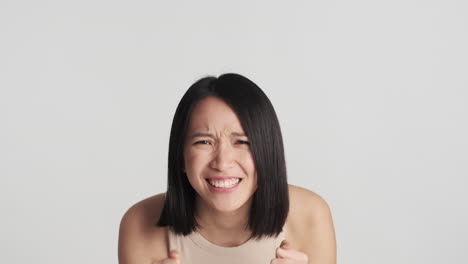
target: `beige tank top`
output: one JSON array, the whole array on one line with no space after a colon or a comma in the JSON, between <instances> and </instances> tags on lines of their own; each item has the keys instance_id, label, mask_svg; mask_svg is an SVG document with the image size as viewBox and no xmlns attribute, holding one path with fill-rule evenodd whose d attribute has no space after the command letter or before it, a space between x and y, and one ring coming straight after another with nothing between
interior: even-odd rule
<instances>
[{"instance_id":1,"label":"beige tank top","mask_svg":"<svg viewBox=\"0 0 468 264\"><path fill-rule=\"evenodd\" d=\"M276 257L276 250L285 238L285 230L283 226L282 232L276 237L264 238L258 241L254 240L249 240L239 246L233 247L225 247L219 246L208 241L199 232L193 232L187 236L177 235L168 228L169 242L169 251L177 249L181 255L182 264L217 264L221 263L226 264L270 264L271 260Z\"/></svg>"}]
</instances>

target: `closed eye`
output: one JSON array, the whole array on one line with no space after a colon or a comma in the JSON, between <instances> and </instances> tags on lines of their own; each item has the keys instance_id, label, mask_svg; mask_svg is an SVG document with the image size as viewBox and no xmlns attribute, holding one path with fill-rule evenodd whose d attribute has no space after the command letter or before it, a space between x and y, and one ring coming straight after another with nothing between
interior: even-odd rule
<instances>
[{"instance_id":1,"label":"closed eye","mask_svg":"<svg viewBox=\"0 0 468 264\"><path fill-rule=\"evenodd\" d=\"M249 141L237 140L237 143L242 144L250 145L250 142Z\"/></svg>"},{"instance_id":2,"label":"closed eye","mask_svg":"<svg viewBox=\"0 0 468 264\"><path fill-rule=\"evenodd\" d=\"M211 144L210 141L206 140L200 140L202 141L198 141L193 144L203 144L201 145Z\"/></svg>"}]
</instances>

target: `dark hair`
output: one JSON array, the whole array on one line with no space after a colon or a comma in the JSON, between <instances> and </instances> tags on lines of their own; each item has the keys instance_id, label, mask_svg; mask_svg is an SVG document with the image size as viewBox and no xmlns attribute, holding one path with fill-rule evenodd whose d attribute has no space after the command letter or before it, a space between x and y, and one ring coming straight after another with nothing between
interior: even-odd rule
<instances>
[{"instance_id":1,"label":"dark hair","mask_svg":"<svg viewBox=\"0 0 468 264\"><path fill-rule=\"evenodd\" d=\"M184 161L183 157L184 143L192 110L200 100L209 96L215 96L226 102L236 113L244 130L250 142L250 146L257 173L257 189L253 195L248 222L248 227L252 232L251 238L260 239L264 236L276 236L280 233L285 222L289 211L289 200L286 168L282 136L279 123L273 107L270 101L264 93L254 82L239 74L227 73L216 78L211 76L200 79L191 86L184 95L179 103L174 116L169 141L168 170L168 186L163 210L156 226L168 226L177 234L189 235L198 225L195 216L195 197L196 193L183 171Z\"/></svg>"}]
</instances>

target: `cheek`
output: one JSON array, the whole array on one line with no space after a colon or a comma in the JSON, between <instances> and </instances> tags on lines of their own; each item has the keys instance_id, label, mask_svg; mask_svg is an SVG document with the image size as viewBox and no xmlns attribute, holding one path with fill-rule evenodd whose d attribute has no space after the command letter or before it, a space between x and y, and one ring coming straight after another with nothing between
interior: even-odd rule
<instances>
[{"instance_id":1,"label":"cheek","mask_svg":"<svg viewBox=\"0 0 468 264\"><path fill-rule=\"evenodd\" d=\"M243 155L242 158L242 163L243 169L244 169L246 174L254 180L254 182L256 182L257 176L256 170L255 163L251 154L247 154L249 155Z\"/></svg>"},{"instance_id":2,"label":"cheek","mask_svg":"<svg viewBox=\"0 0 468 264\"><path fill-rule=\"evenodd\" d=\"M250 171L255 173L256 172L255 163L253 159L253 157L251 153L249 153L249 154L245 156L245 160L244 161L249 170Z\"/></svg>"},{"instance_id":3,"label":"cheek","mask_svg":"<svg viewBox=\"0 0 468 264\"><path fill-rule=\"evenodd\" d=\"M189 151L185 151L184 154L184 165L186 176L188 180L194 189L198 189L197 186L199 185L199 181L197 180L200 170L199 162L197 160L198 157Z\"/></svg>"},{"instance_id":4,"label":"cheek","mask_svg":"<svg viewBox=\"0 0 468 264\"><path fill-rule=\"evenodd\" d=\"M258 183L257 173L255 165L255 163L252 156L250 156L249 163L249 167L251 174L252 172L253 183L255 187L256 190Z\"/></svg>"},{"instance_id":5,"label":"cheek","mask_svg":"<svg viewBox=\"0 0 468 264\"><path fill-rule=\"evenodd\" d=\"M185 153L184 156L184 167L187 173L193 171L194 161L194 159L195 157L189 153Z\"/></svg>"},{"instance_id":6,"label":"cheek","mask_svg":"<svg viewBox=\"0 0 468 264\"><path fill-rule=\"evenodd\" d=\"M197 173L204 165L206 163L206 159L205 155L200 155L200 153L196 153L195 151L191 151L189 150L184 152L184 163L186 170L193 173Z\"/></svg>"}]
</instances>

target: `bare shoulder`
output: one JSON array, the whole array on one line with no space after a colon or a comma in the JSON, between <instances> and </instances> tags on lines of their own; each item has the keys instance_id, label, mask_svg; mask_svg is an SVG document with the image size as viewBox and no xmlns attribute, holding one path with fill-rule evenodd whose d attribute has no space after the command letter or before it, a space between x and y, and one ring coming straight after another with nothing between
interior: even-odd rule
<instances>
[{"instance_id":1,"label":"bare shoulder","mask_svg":"<svg viewBox=\"0 0 468 264\"><path fill-rule=\"evenodd\" d=\"M324 210L329 210L328 202L318 194L312 191L305 188L289 184L288 188L289 190L289 195L290 199L291 207L294 211L296 213L302 214L302 216L309 214L314 214L319 213Z\"/></svg>"},{"instance_id":2,"label":"bare shoulder","mask_svg":"<svg viewBox=\"0 0 468 264\"><path fill-rule=\"evenodd\" d=\"M288 186L289 192L290 205L288 218L287 225L287 230L295 237L296 233L299 234L304 234L304 230L303 230L305 226L310 226L309 220L329 210L327 202L318 194L312 191L305 188L289 184Z\"/></svg>"},{"instance_id":3,"label":"bare shoulder","mask_svg":"<svg viewBox=\"0 0 468 264\"><path fill-rule=\"evenodd\" d=\"M139 202L129 208L123 216L120 223L118 247L118 256L120 264L135 263L150 263L156 260L167 258L167 229L164 227L157 227L155 225L159 218L164 204L165 193L161 193L150 197Z\"/></svg>"},{"instance_id":4,"label":"bare shoulder","mask_svg":"<svg viewBox=\"0 0 468 264\"><path fill-rule=\"evenodd\" d=\"M332 264L336 263L336 240L334 227L330 207L323 197L313 191L297 186L289 185L290 210L286 225L286 237L290 240L292 247L309 255L309 263L323 263Z\"/></svg>"}]
</instances>

